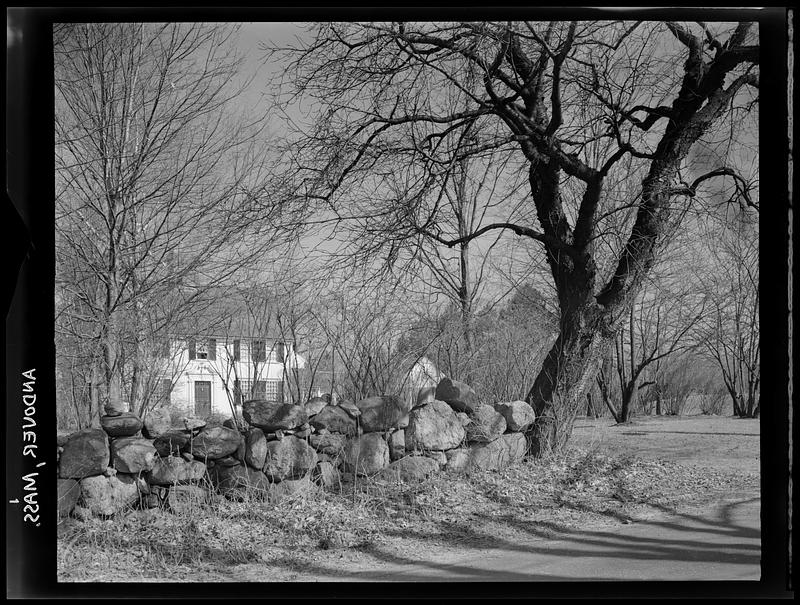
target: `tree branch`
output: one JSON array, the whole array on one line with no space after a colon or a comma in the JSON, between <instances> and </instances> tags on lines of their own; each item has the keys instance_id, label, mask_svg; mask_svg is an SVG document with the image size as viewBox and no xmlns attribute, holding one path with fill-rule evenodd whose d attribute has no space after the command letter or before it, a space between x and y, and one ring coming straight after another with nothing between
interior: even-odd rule
<instances>
[{"instance_id":1,"label":"tree branch","mask_svg":"<svg viewBox=\"0 0 800 605\"><path fill-rule=\"evenodd\" d=\"M519 236L524 236L550 245L566 252L572 256L576 256L576 252L573 247L557 238L514 223L502 222L487 225L474 232L458 238L450 239L444 238L440 235L423 228L415 228L419 234L429 237L450 248L460 244L465 243L477 238L489 231L499 229L506 229L512 231Z\"/></svg>"},{"instance_id":2,"label":"tree branch","mask_svg":"<svg viewBox=\"0 0 800 605\"><path fill-rule=\"evenodd\" d=\"M736 186L736 195L733 197L738 197L743 200L746 206L759 210L759 204L753 200L749 193L750 185L742 176L732 169L727 167L721 167L704 174L695 179L690 186L686 184L682 187L674 188L670 190L670 194L675 195L685 195L689 197L695 197L699 185L705 181L717 177L724 176L728 176L734 179Z\"/></svg>"}]
</instances>

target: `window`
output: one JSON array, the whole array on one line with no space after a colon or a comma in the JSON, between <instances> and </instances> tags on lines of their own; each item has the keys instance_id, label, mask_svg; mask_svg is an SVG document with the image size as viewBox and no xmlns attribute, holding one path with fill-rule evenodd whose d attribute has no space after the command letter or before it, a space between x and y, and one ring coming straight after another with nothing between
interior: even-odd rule
<instances>
[{"instance_id":1,"label":"window","mask_svg":"<svg viewBox=\"0 0 800 605\"><path fill-rule=\"evenodd\" d=\"M241 361L241 342L238 338L233 341L233 361Z\"/></svg>"},{"instance_id":2,"label":"window","mask_svg":"<svg viewBox=\"0 0 800 605\"><path fill-rule=\"evenodd\" d=\"M265 390L265 396L264 398L270 401L282 402L283 388L282 390L283 382L281 381L275 380L266 381Z\"/></svg>"},{"instance_id":3,"label":"window","mask_svg":"<svg viewBox=\"0 0 800 605\"><path fill-rule=\"evenodd\" d=\"M189 339L189 360L200 359L216 360L216 339L210 339L197 341L193 339Z\"/></svg>"},{"instance_id":4,"label":"window","mask_svg":"<svg viewBox=\"0 0 800 605\"><path fill-rule=\"evenodd\" d=\"M236 404L240 404L244 401L251 399L264 399L268 401L283 402L283 381L277 380L258 380L254 382L250 380L244 380L234 379L234 400Z\"/></svg>"},{"instance_id":5,"label":"window","mask_svg":"<svg viewBox=\"0 0 800 605\"><path fill-rule=\"evenodd\" d=\"M266 399L266 381L255 381L252 390L252 397L255 399Z\"/></svg>"},{"instance_id":6,"label":"window","mask_svg":"<svg viewBox=\"0 0 800 605\"><path fill-rule=\"evenodd\" d=\"M236 379L234 382L234 393L238 388L238 396L241 401L252 399L251 390L252 380L242 380Z\"/></svg>"}]
</instances>

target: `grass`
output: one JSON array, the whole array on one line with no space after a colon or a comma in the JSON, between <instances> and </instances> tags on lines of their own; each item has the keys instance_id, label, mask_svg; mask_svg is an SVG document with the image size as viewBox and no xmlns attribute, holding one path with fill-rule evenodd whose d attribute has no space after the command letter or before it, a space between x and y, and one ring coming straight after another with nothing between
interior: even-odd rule
<instances>
[{"instance_id":1,"label":"grass","mask_svg":"<svg viewBox=\"0 0 800 605\"><path fill-rule=\"evenodd\" d=\"M306 491L273 503L256 496L233 502L220 497L188 503L173 512L166 508L122 511L112 519L64 520L59 529L58 567L60 581L134 581L141 578L199 582L237 566L256 564L297 570L320 553L363 550L399 536L438 535L475 547L475 520L514 519L566 527L587 527L624 521L657 507L667 507L691 500L711 499L741 483L742 477L724 473L710 474L700 469L658 460L639 460L629 455L606 456L586 448L547 460L527 460L498 472L476 472L469 474L437 473L416 484L345 476L333 489ZM510 531L499 524L491 531Z\"/></svg>"}]
</instances>

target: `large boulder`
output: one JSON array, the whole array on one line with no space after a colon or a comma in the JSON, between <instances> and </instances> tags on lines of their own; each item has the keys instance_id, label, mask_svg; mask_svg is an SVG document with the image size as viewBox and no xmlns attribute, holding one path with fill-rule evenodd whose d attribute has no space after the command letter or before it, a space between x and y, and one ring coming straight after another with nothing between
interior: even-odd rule
<instances>
[{"instance_id":1,"label":"large boulder","mask_svg":"<svg viewBox=\"0 0 800 605\"><path fill-rule=\"evenodd\" d=\"M299 427L308 421L308 417L303 406L298 405L277 403L264 400L250 400L243 403L242 410L243 417L248 423L261 429L266 432L293 429Z\"/></svg>"},{"instance_id":2,"label":"large boulder","mask_svg":"<svg viewBox=\"0 0 800 605\"><path fill-rule=\"evenodd\" d=\"M271 498L275 489L262 472L240 464L231 466L217 465L208 472L211 482L220 494L230 499L240 499L247 495L251 496Z\"/></svg>"},{"instance_id":3,"label":"large boulder","mask_svg":"<svg viewBox=\"0 0 800 605\"><path fill-rule=\"evenodd\" d=\"M468 385L462 382L445 377L438 383L435 393L435 400L444 401L456 411L470 413L475 410L479 403L474 390Z\"/></svg>"},{"instance_id":4,"label":"large boulder","mask_svg":"<svg viewBox=\"0 0 800 605\"><path fill-rule=\"evenodd\" d=\"M400 397L393 395L387 396L376 396L357 401L356 406L361 413L359 419L362 430L366 433L388 430L395 427L409 413L409 408Z\"/></svg>"},{"instance_id":5,"label":"large boulder","mask_svg":"<svg viewBox=\"0 0 800 605\"><path fill-rule=\"evenodd\" d=\"M332 433L337 433L349 436L353 436L357 434L357 422L353 416L340 406L334 406L328 405L310 420L310 424L317 429L326 429Z\"/></svg>"},{"instance_id":6,"label":"large boulder","mask_svg":"<svg viewBox=\"0 0 800 605\"><path fill-rule=\"evenodd\" d=\"M153 445L160 456L165 457L172 455L179 455L184 448L188 446L191 436L186 432L178 430L171 430L160 435L153 440Z\"/></svg>"},{"instance_id":7,"label":"large boulder","mask_svg":"<svg viewBox=\"0 0 800 605\"><path fill-rule=\"evenodd\" d=\"M307 442L292 436L286 436L278 441L267 442L267 454L263 470L264 474L272 481L280 481L305 475L317 462L317 453Z\"/></svg>"},{"instance_id":8,"label":"large boulder","mask_svg":"<svg viewBox=\"0 0 800 605\"><path fill-rule=\"evenodd\" d=\"M361 411L356 404L350 401L345 400L340 402L335 406L343 410L353 418L356 419L361 415Z\"/></svg>"},{"instance_id":9,"label":"large boulder","mask_svg":"<svg viewBox=\"0 0 800 605\"><path fill-rule=\"evenodd\" d=\"M65 517L70 514L78 502L81 492L80 483L73 479L57 479L57 508L59 517Z\"/></svg>"},{"instance_id":10,"label":"large boulder","mask_svg":"<svg viewBox=\"0 0 800 605\"><path fill-rule=\"evenodd\" d=\"M309 418L315 415L328 405L329 401L322 397L314 397L306 402L305 407L306 413Z\"/></svg>"},{"instance_id":11,"label":"large boulder","mask_svg":"<svg viewBox=\"0 0 800 605\"><path fill-rule=\"evenodd\" d=\"M474 411L466 428L467 438L468 442L488 443L493 441L505 432L506 428L506 422L502 414L496 411L492 406L486 405L479 405Z\"/></svg>"},{"instance_id":12,"label":"large boulder","mask_svg":"<svg viewBox=\"0 0 800 605\"><path fill-rule=\"evenodd\" d=\"M431 458L424 456L408 456L393 462L378 474L377 478L381 479L408 482L416 482L424 480L425 478L439 469L439 463Z\"/></svg>"},{"instance_id":13,"label":"large boulder","mask_svg":"<svg viewBox=\"0 0 800 605\"><path fill-rule=\"evenodd\" d=\"M236 430L221 426L204 428L200 433L191 440L188 451L196 458L202 460L206 459L215 460L234 454L239 447L242 440L242 435Z\"/></svg>"},{"instance_id":14,"label":"large boulder","mask_svg":"<svg viewBox=\"0 0 800 605\"><path fill-rule=\"evenodd\" d=\"M222 426L228 428L236 430L245 429L246 427L246 422L242 419L237 419L230 417L222 422Z\"/></svg>"},{"instance_id":15,"label":"large boulder","mask_svg":"<svg viewBox=\"0 0 800 605\"><path fill-rule=\"evenodd\" d=\"M133 437L117 438L111 444L111 466L118 471L124 473L135 474L152 470L155 465L157 457L157 452L151 441L145 439Z\"/></svg>"},{"instance_id":16,"label":"large boulder","mask_svg":"<svg viewBox=\"0 0 800 605\"><path fill-rule=\"evenodd\" d=\"M247 453L246 440L245 435L240 434L239 444L237 450L233 455L235 459L243 463L246 463L246 451Z\"/></svg>"},{"instance_id":17,"label":"large boulder","mask_svg":"<svg viewBox=\"0 0 800 605\"><path fill-rule=\"evenodd\" d=\"M67 431L63 431L59 430L57 433L57 447L63 447L69 439L72 433Z\"/></svg>"},{"instance_id":18,"label":"large boulder","mask_svg":"<svg viewBox=\"0 0 800 605\"><path fill-rule=\"evenodd\" d=\"M377 473L389 464L389 447L380 433L368 433L356 438L349 439L345 448L343 461L345 470L360 475L371 475Z\"/></svg>"},{"instance_id":19,"label":"large boulder","mask_svg":"<svg viewBox=\"0 0 800 605\"><path fill-rule=\"evenodd\" d=\"M139 417L132 413L126 412L116 416L101 416L100 423L102 428L110 437L121 437L132 436L139 432L143 426L143 422Z\"/></svg>"},{"instance_id":20,"label":"large boulder","mask_svg":"<svg viewBox=\"0 0 800 605\"><path fill-rule=\"evenodd\" d=\"M507 429L512 432L523 432L532 426L536 418L535 410L525 401L517 400L515 401L494 403L495 410L502 414L506 421Z\"/></svg>"},{"instance_id":21,"label":"large boulder","mask_svg":"<svg viewBox=\"0 0 800 605\"><path fill-rule=\"evenodd\" d=\"M206 472L206 465L198 460L187 461L180 457L172 456L163 458L159 458L154 467L145 477L148 484L165 486L177 484L186 484L198 481L202 479Z\"/></svg>"},{"instance_id":22,"label":"large boulder","mask_svg":"<svg viewBox=\"0 0 800 605\"><path fill-rule=\"evenodd\" d=\"M390 460L395 461L406 455L405 430L395 430L388 435L387 439L387 443L389 447Z\"/></svg>"},{"instance_id":23,"label":"large boulder","mask_svg":"<svg viewBox=\"0 0 800 605\"><path fill-rule=\"evenodd\" d=\"M189 433L196 433L206 427L207 423L205 419L194 416L190 416L188 417L183 417L179 419L178 424L179 429Z\"/></svg>"},{"instance_id":24,"label":"large boulder","mask_svg":"<svg viewBox=\"0 0 800 605\"><path fill-rule=\"evenodd\" d=\"M85 477L103 474L109 465L110 455L107 433L100 429L87 429L71 434L64 446L59 461L59 477L65 478L81 479Z\"/></svg>"},{"instance_id":25,"label":"large boulder","mask_svg":"<svg viewBox=\"0 0 800 605\"><path fill-rule=\"evenodd\" d=\"M159 407L148 411L143 421L143 434L150 439L154 439L170 431L171 427L171 417L170 412L167 408Z\"/></svg>"},{"instance_id":26,"label":"large boulder","mask_svg":"<svg viewBox=\"0 0 800 605\"><path fill-rule=\"evenodd\" d=\"M413 409L409 415L409 423L405 430L406 449L410 451L423 450L445 450L454 448L461 444L465 436L465 430L452 408L444 402L436 400L423 406Z\"/></svg>"},{"instance_id":27,"label":"large boulder","mask_svg":"<svg viewBox=\"0 0 800 605\"><path fill-rule=\"evenodd\" d=\"M309 441L312 447L320 453L325 454L334 458L340 456L346 444L347 439L345 435L337 433L325 433L323 434L314 434L309 437Z\"/></svg>"},{"instance_id":28,"label":"large boulder","mask_svg":"<svg viewBox=\"0 0 800 605\"><path fill-rule=\"evenodd\" d=\"M104 405L104 411L106 415L112 417L119 416L129 411L130 407L129 402L116 398L109 398Z\"/></svg>"},{"instance_id":29,"label":"large boulder","mask_svg":"<svg viewBox=\"0 0 800 605\"><path fill-rule=\"evenodd\" d=\"M121 473L111 477L99 476L86 477L80 481L81 492L79 502L81 506L89 510L92 514L102 516L110 516L127 509L137 504L141 493L146 493L146 488L140 485L140 480L132 476Z\"/></svg>"},{"instance_id":30,"label":"large boulder","mask_svg":"<svg viewBox=\"0 0 800 605\"><path fill-rule=\"evenodd\" d=\"M485 470L500 470L522 459L526 453L527 443L525 436L521 433L508 433L490 443L473 446L469 450L469 460L466 468Z\"/></svg>"},{"instance_id":31,"label":"large boulder","mask_svg":"<svg viewBox=\"0 0 800 605\"><path fill-rule=\"evenodd\" d=\"M261 470L263 468L268 450L267 445L267 440L262 430L258 428L254 427L248 430L245 439L245 455L244 457L246 464L255 469Z\"/></svg>"}]
</instances>

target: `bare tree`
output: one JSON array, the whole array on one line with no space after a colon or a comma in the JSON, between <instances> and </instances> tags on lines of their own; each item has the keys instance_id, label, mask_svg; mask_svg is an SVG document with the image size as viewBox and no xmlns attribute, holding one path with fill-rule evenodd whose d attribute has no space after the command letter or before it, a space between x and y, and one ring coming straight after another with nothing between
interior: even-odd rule
<instances>
[{"instance_id":1,"label":"bare tree","mask_svg":"<svg viewBox=\"0 0 800 605\"><path fill-rule=\"evenodd\" d=\"M215 24L97 23L56 25L54 31L55 69L57 288L69 304L66 313L78 312L82 327L81 339L94 343L95 381L107 409L140 409L147 398L147 345L164 338L171 327L209 302L205 299L237 269L259 255L269 238L253 239L254 225L263 225L275 216L266 198L251 195L254 185L267 177L256 144L264 125L264 115L243 119L229 111L241 87L233 84L239 63L230 46L236 29Z\"/></svg>"},{"instance_id":2,"label":"bare tree","mask_svg":"<svg viewBox=\"0 0 800 605\"><path fill-rule=\"evenodd\" d=\"M332 388L344 398L353 401L376 395L402 394L406 386L409 370L424 354L402 346L401 339L407 329L408 319L402 310L393 305L391 300L382 300L378 297L354 296L350 293L338 292L327 296L322 307L313 311L317 328L325 336L335 360L331 367L336 377L332 382Z\"/></svg>"},{"instance_id":3,"label":"bare tree","mask_svg":"<svg viewBox=\"0 0 800 605\"><path fill-rule=\"evenodd\" d=\"M565 444L583 396L657 257L658 245L673 233L682 208L711 179L735 178L734 166L720 166L701 174L689 167L690 152L743 102L751 102L758 83L759 50L752 22L727 25L696 23L554 22L466 23L320 24L312 29L313 41L300 48L274 49L276 58L289 58L288 100L303 98L322 106L319 122L289 150L299 179L296 198L309 216L315 213L359 225L369 260L384 259L390 267L404 250L413 255L423 237L439 237L440 243L454 247L493 232L505 231L538 243L549 265L560 305L560 333L526 397L539 415L531 433L533 454L544 454ZM463 158L494 148L511 156L506 165L527 177L531 211L493 221L464 236L446 237L419 203L430 184ZM606 204L629 215L623 229L607 232L601 209ZM400 173L409 185L401 198L385 194ZM614 240L610 259L599 258L598 242L605 238ZM377 223L383 223L378 241L367 237ZM478 141L462 136L475 123ZM394 237L385 238L388 222Z\"/></svg>"},{"instance_id":4,"label":"bare tree","mask_svg":"<svg viewBox=\"0 0 800 605\"><path fill-rule=\"evenodd\" d=\"M715 230L713 237L705 237L706 249L713 261L712 269L697 275L701 290L706 297L711 311L696 333L702 347L720 368L725 385L733 404L734 414L741 417L757 417L760 413L760 313L757 217L744 213Z\"/></svg>"},{"instance_id":5,"label":"bare tree","mask_svg":"<svg viewBox=\"0 0 800 605\"><path fill-rule=\"evenodd\" d=\"M658 288L646 288L639 299L630 309L627 326L621 327L614 342L614 364L618 378L619 406L615 405L609 393L608 368L601 367L597 377L603 398L616 422L621 424L629 421L634 403L640 390L650 386L660 390L658 370L662 361L677 353L688 350L696 346L691 337L692 331L701 320L704 310L704 304L692 291L671 293L662 285Z\"/></svg>"}]
</instances>

